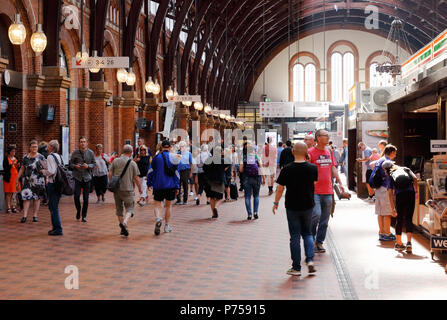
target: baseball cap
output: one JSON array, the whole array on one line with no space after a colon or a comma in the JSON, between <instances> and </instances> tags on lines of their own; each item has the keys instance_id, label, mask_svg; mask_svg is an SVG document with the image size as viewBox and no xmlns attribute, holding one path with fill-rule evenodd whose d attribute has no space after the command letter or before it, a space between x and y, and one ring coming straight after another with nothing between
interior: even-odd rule
<instances>
[{"instance_id":1,"label":"baseball cap","mask_svg":"<svg viewBox=\"0 0 447 320\"><path fill-rule=\"evenodd\" d=\"M162 143L162 147L170 147L171 145L170 141L168 140L164 140Z\"/></svg>"},{"instance_id":2,"label":"baseball cap","mask_svg":"<svg viewBox=\"0 0 447 320\"><path fill-rule=\"evenodd\" d=\"M382 167L383 169L387 169L392 167L393 166L395 162L390 160L387 160L383 162Z\"/></svg>"}]
</instances>

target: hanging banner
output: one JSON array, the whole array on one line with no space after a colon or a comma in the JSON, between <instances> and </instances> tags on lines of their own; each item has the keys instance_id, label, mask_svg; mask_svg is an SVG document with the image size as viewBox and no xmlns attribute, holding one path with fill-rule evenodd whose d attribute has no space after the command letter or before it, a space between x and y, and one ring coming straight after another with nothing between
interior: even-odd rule
<instances>
[{"instance_id":1,"label":"hanging banner","mask_svg":"<svg viewBox=\"0 0 447 320\"><path fill-rule=\"evenodd\" d=\"M329 102L295 102L294 105L294 117L303 118L311 118L328 117L329 115Z\"/></svg>"},{"instance_id":2,"label":"hanging banner","mask_svg":"<svg viewBox=\"0 0 447 320\"><path fill-rule=\"evenodd\" d=\"M195 102L201 102L201 96L199 95L178 95L170 98L169 101L174 102L184 102L188 101Z\"/></svg>"},{"instance_id":3,"label":"hanging banner","mask_svg":"<svg viewBox=\"0 0 447 320\"><path fill-rule=\"evenodd\" d=\"M129 57L90 57L84 61L80 59L74 58L72 60L72 68L77 69L82 69L99 68L103 69L110 68L129 68Z\"/></svg>"},{"instance_id":4,"label":"hanging banner","mask_svg":"<svg viewBox=\"0 0 447 320\"><path fill-rule=\"evenodd\" d=\"M261 118L283 118L294 117L294 103L292 102L260 102L260 114Z\"/></svg>"}]
</instances>

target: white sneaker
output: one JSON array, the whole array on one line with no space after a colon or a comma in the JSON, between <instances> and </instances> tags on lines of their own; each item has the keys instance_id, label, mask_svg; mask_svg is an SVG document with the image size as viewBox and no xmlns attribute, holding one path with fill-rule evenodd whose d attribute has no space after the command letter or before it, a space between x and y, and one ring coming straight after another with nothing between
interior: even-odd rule
<instances>
[{"instance_id":1,"label":"white sneaker","mask_svg":"<svg viewBox=\"0 0 447 320\"><path fill-rule=\"evenodd\" d=\"M191 192L189 194L191 197L195 195L193 194L195 193Z\"/></svg>"},{"instance_id":2,"label":"white sneaker","mask_svg":"<svg viewBox=\"0 0 447 320\"><path fill-rule=\"evenodd\" d=\"M172 232L172 228L167 224L165 224L164 231L166 233Z\"/></svg>"}]
</instances>

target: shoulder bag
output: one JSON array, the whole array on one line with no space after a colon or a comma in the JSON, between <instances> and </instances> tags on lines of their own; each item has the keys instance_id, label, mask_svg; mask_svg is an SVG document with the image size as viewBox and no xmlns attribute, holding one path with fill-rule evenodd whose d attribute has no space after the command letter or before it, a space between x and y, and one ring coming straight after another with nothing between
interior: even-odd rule
<instances>
[{"instance_id":1,"label":"shoulder bag","mask_svg":"<svg viewBox=\"0 0 447 320\"><path fill-rule=\"evenodd\" d=\"M107 189L112 192L114 192L118 191L120 186L120 182L122 178L126 172L129 165L132 160L133 159L129 159L125 167L120 176L112 176L112 177L108 183Z\"/></svg>"}]
</instances>

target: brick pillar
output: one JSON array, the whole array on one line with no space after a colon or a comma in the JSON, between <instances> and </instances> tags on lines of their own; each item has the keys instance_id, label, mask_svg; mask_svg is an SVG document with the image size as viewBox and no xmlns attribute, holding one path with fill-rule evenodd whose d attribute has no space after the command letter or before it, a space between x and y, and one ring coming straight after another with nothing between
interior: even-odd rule
<instances>
[{"instance_id":1,"label":"brick pillar","mask_svg":"<svg viewBox=\"0 0 447 320\"><path fill-rule=\"evenodd\" d=\"M123 91L123 97L124 99L122 103L121 110L122 116L121 120L122 124L122 131L123 135L122 140L120 142L123 146L126 140L130 140L133 147L135 144L135 110L139 105L142 100L137 97L137 92L133 91Z\"/></svg>"},{"instance_id":2,"label":"brick pillar","mask_svg":"<svg viewBox=\"0 0 447 320\"><path fill-rule=\"evenodd\" d=\"M75 148L79 148L78 147L79 136L89 136L89 120L90 100L92 93L92 89L86 88L78 88L79 108L77 113L76 111L75 118L76 128L76 132L71 133L70 136L74 136L75 144ZM70 149L73 150L75 149Z\"/></svg>"},{"instance_id":3,"label":"brick pillar","mask_svg":"<svg viewBox=\"0 0 447 320\"><path fill-rule=\"evenodd\" d=\"M202 136L203 132L207 129L208 120L209 120L207 115L203 112L204 113L201 113L199 118L200 120L200 136L201 142L205 142L203 141L202 140Z\"/></svg>"},{"instance_id":4,"label":"brick pillar","mask_svg":"<svg viewBox=\"0 0 447 320\"><path fill-rule=\"evenodd\" d=\"M113 102L113 129L114 127L113 135L113 151L117 151L118 153L122 149L122 145L121 141L124 141L122 137L122 104L124 100L124 98L120 97L114 97Z\"/></svg>"},{"instance_id":5,"label":"brick pillar","mask_svg":"<svg viewBox=\"0 0 447 320\"><path fill-rule=\"evenodd\" d=\"M220 140L224 139L223 138L223 136L220 129L221 127L221 120L219 116L214 116L215 120L214 118L214 129L216 130L218 130L216 131L220 133Z\"/></svg>"},{"instance_id":6,"label":"brick pillar","mask_svg":"<svg viewBox=\"0 0 447 320\"><path fill-rule=\"evenodd\" d=\"M41 126L41 135L42 139L48 141L54 139L61 140L61 126L68 126L66 112L67 114L67 89L70 88L71 83L71 79L66 76L65 70L59 67L47 66L49 67L43 67L42 71L44 78L44 85L42 89L41 106L45 104L55 105L55 112L54 121L45 124Z\"/></svg>"},{"instance_id":7,"label":"brick pillar","mask_svg":"<svg viewBox=\"0 0 447 320\"><path fill-rule=\"evenodd\" d=\"M89 107L88 118L89 116L89 136L88 134L89 142L89 148L93 150L95 145L101 143L104 147L104 151L110 153L111 147L107 138L114 130L112 124L107 122L106 111L106 102L112 95L112 91L108 91L107 83L103 81L90 81L90 87L92 90Z\"/></svg>"},{"instance_id":8,"label":"brick pillar","mask_svg":"<svg viewBox=\"0 0 447 320\"><path fill-rule=\"evenodd\" d=\"M191 116L188 108L184 106L180 106L180 108L179 113L176 113L178 116L180 120L180 128L181 128L189 132Z\"/></svg>"}]
</instances>

